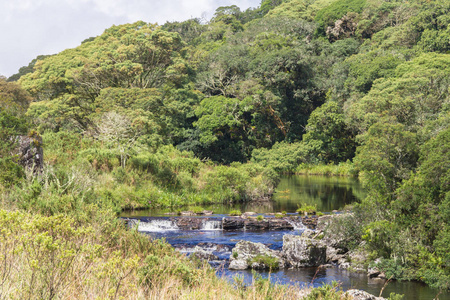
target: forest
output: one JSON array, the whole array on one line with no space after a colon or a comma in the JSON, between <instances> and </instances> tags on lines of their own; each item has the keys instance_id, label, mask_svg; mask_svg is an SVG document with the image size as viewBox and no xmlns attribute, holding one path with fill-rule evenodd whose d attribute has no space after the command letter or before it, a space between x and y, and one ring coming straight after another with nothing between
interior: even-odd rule
<instances>
[{"instance_id":1,"label":"forest","mask_svg":"<svg viewBox=\"0 0 450 300\"><path fill-rule=\"evenodd\" d=\"M342 227L351 248L362 244L390 279L417 280L443 290L450 290L450 4L448 0L262 0L260 6L243 11L235 5L218 8L210 20L193 19L159 25L142 21L110 27L100 36L87 38L77 47L52 55L39 56L9 78L0 77L0 298L68 298L68 293L75 298L169 298L175 295L187 298L276 298L293 292L291 288L273 285L261 279L252 288L236 288L211 275L214 271L184 258L163 241L148 239L125 227L116 216L123 210L158 207L179 207L190 204L248 201L271 196L281 174L302 172L307 169L333 167L334 175L358 176L369 195L355 207L352 216ZM19 136L28 136L32 147L43 149L43 166L25 166L18 151Z\"/></svg>"}]
</instances>

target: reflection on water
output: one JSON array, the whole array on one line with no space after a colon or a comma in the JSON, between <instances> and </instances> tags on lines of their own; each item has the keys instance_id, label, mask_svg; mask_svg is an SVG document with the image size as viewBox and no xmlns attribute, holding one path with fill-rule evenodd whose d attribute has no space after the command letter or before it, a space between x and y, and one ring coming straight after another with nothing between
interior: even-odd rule
<instances>
[{"instance_id":1,"label":"reflection on water","mask_svg":"<svg viewBox=\"0 0 450 300\"><path fill-rule=\"evenodd\" d=\"M360 201L365 195L364 191L357 179L344 177L310 176L302 175L283 176L274 194L274 209L277 211L295 212L299 205L303 203L317 206L318 211L328 212L335 210L342 209L345 205Z\"/></svg>"},{"instance_id":2,"label":"reflection on water","mask_svg":"<svg viewBox=\"0 0 450 300\"><path fill-rule=\"evenodd\" d=\"M293 213L297 210L298 206L304 203L311 205L317 205L318 211L326 212L330 212L334 210L342 209L345 205L360 201L365 195L364 191L357 179L344 177L311 176L305 175L291 175L287 176L283 176L273 196L273 201L263 202L256 202L232 204L201 205L204 209L214 211L215 214L227 214L232 210L251 211L259 213L268 213L285 211L289 213ZM160 216L175 210L168 208L166 209L156 209L140 211L125 212L120 216L127 217L150 216ZM176 210L189 210L189 207L176 208Z\"/></svg>"}]
</instances>

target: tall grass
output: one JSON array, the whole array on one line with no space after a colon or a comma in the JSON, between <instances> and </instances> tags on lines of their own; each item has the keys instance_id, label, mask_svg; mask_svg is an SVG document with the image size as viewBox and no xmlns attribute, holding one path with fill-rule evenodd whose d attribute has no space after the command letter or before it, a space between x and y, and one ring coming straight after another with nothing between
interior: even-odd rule
<instances>
[{"instance_id":1,"label":"tall grass","mask_svg":"<svg viewBox=\"0 0 450 300\"><path fill-rule=\"evenodd\" d=\"M309 164L301 164L297 166L294 172L295 174L316 175L339 176L357 176L357 171L352 162L342 162L337 165L331 164L324 165L326 164L313 165Z\"/></svg>"},{"instance_id":2,"label":"tall grass","mask_svg":"<svg viewBox=\"0 0 450 300\"><path fill-rule=\"evenodd\" d=\"M129 230L109 212L103 211L86 223L64 215L46 216L18 211L0 210L0 250L2 254L0 258L0 292L2 298L27 299L189 299L279 299L294 298L297 292L295 288L274 285L269 282L257 281L250 287L234 287L226 281L216 277L213 269L206 264L191 260L174 250L170 245L160 240L153 241L133 230Z\"/></svg>"}]
</instances>

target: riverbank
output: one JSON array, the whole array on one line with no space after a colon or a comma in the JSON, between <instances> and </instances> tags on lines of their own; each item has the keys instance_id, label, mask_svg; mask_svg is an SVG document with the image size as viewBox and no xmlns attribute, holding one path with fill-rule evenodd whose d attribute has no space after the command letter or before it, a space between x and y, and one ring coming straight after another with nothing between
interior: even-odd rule
<instances>
[{"instance_id":1,"label":"riverbank","mask_svg":"<svg viewBox=\"0 0 450 300\"><path fill-rule=\"evenodd\" d=\"M358 172L353 163L349 162L344 162L337 164L320 164L316 165L310 164L300 164L294 169L293 173L297 175L318 175L335 176L358 177Z\"/></svg>"}]
</instances>

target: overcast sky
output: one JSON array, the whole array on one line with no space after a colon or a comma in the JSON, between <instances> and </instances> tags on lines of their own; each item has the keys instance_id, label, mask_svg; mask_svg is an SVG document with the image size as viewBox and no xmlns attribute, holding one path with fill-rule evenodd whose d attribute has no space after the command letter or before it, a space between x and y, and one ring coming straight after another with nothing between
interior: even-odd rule
<instances>
[{"instance_id":1,"label":"overcast sky","mask_svg":"<svg viewBox=\"0 0 450 300\"><path fill-rule=\"evenodd\" d=\"M205 17L209 20L217 7L228 5L238 5L242 10L259 6L260 0L122 0L0 0L0 74L8 77L17 72L19 68L26 65L38 55L47 54L54 54L66 49L78 46L84 39L102 34L105 29L113 25L118 25L142 20L146 22L163 24L167 21L183 21L192 17L196 18Z\"/></svg>"}]
</instances>

